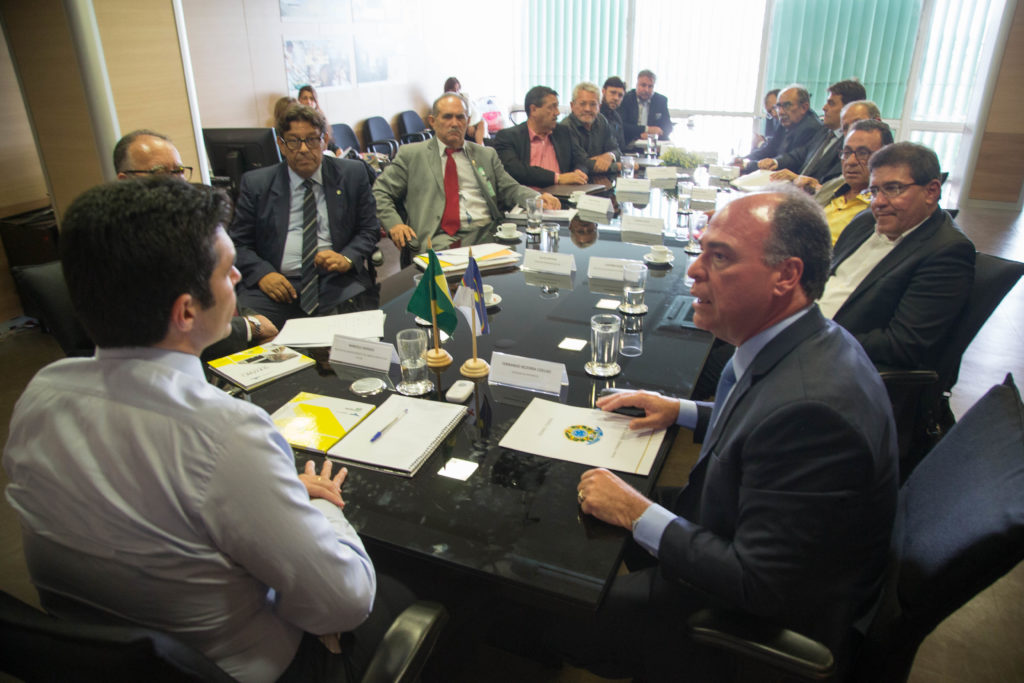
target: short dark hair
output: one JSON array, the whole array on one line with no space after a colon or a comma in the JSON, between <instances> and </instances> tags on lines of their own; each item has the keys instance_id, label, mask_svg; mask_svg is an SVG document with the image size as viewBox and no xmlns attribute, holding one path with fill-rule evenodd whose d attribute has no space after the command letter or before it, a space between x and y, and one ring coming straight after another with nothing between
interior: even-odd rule
<instances>
[{"instance_id":1,"label":"short dark hair","mask_svg":"<svg viewBox=\"0 0 1024 683\"><path fill-rule=\"evenodd\" d=\"M904 165L908 166L914 182L923 185L933 180L939 180L941 175L940 165L937 156L932 149L916 143L904 141L891 144L882 148L874 153L869 160L869 171L874 172L877 168Z\"/></svg>"},{"instance_id":2,"label":"short dark hair","mask_svg":"<svg viewBox=\"0 0 1024 683\"><path fill-rule=\"evenodd\" d=\"M538 85L530 89L526 94L524 101L524 109L529 117L531 110L531 105L539 107L542 106L544 99L550 95L558 96L558 93L553 89L546 86Z\"/></svg>"},{"instance_id":3,"label":"short dark hair","mask_svg":"<svg viewBox=\"0 0 1024 683\"><path fill-rule=\"evenodd\" d=\"M766 105L769 96L774 96L777 98L780 91L779 87L766 92L763 101Z\"/></svg>"},{"instance_id":4,"label":"short dark hair","mask_svg":"<svg viewBox=\"0 0 1024 683\"><path fill-rule=\"evenodd\" d=\"M230 201L222 191L190 184L178 178L159 175L110 183L89 189L73 201L63 221L60 244L63 269L74 308L91 339L100 347L152 346L166 337L174 302L181 294L192 294L204 309L213 305L214 299L209 282L217 261L214 246L216 230L230 219Z\"/></svg>"},{"instance_id":5,"label":"short dark hair","mask_svg":"<svg viewBox=\"0 0 1024 683\"><path fill-rule=\"evenodd\" d=\"M873 132L876 131L880 134L883 147L894 143L894 137L891 128L885 122L873 119L863 119L854 122L850 127L848 133L855 131Z\"/></svg>"},{"instance_id":6,"label":"short dark hair","mask_svg":"<svg viewBox=\"0 0 1024 683\"><path fill-rule=\"evenodd\" d=\"M456 87L461 88L461 84L458 78L452 76L445 80L443 88L444 92L456 92Z\"/></svg>"},{"instance_id":7,"label":"short dark hair","mask_svg":"<svg viewBox=\"0 0 1024 683\"><path fill-rule=\"evenodd\" d=\"M170 142L170 138L163 134L147 129L138 129L123 136L116 144L113 151L113 160L115 172L120 173L129 169L129 161L128 157L129 149L133 142L140 137L146 136L155 137Z\"/></svg>"},{"instance_id":8,"label":"short dark hair","mask_svg":"<svg viewBox=\"0 0 1024 683\"><path fill-rule=\"evenodd\" d=\"M618 76L610 76L604 83L602 87L603 88L613 87L618 88L625 90L626 86L625 82Z\"/></svg>"},{"instance_id":9,"label":"short dark hair","mask_svg":"<svg viewBox=\"0 0 1024 683\"><path fill-rule=\"evenodd\" d=\"M863 85L858 81L854 79L847 79L835 83L828 87L828 91L841 98L844 105L857 100L863 100L867 98L866 91Z\"/></svg>"},{"instance_id":10,"label":"short dark hair","mask_svg":"<svg viewBox=\"0 0 1024 683\"><path fill-rule=\"evenodd\" d=\"M327 127L326 119L322 113L311 107L297 103L287 106L278 116L275 122L276 132L279 137L283 137L284 133L290 129L292 123L298 121L303 121L310 124L319 131L321 135L326 135Z\"/></svg>"},{"instance_id":11,"label":"short dark hair","mask_svg":"<svg viewBox=\"0 0 1024 683\"><path fill-rule=\"evenodd\" d=\"M831 264L832 245L831 234L823 210L807 193L785 185L772 185L768 191L782 196L781 201L776 205L772 215L771 232L764 245L764 261L770 266L774 266L791 257L799 258L804 265L800 282L802 289L812 301L819 299L823 292Z\"/></svg>"}]
</instances>

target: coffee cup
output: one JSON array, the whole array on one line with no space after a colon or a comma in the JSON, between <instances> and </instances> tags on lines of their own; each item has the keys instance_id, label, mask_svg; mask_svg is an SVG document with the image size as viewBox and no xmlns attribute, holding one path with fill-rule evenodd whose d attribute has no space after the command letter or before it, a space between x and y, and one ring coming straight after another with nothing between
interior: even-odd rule
<instances>
[{"instance_id":1,"label":"coffee cup","mask_svg":"<svg viewBox=\"0 0 1024 683\"><path fill-rule=\"evenodd\" d=\"M503 238L510 239L514 239L517 235L517 226L513 223L503 223L498 226L498 235Z\"/></svg>"},{"instance_id":2,"label":"coffee cup","mask_svg":"<svg viewBox=\"0 0 1024 683\"><path fill-rule=\"evenodd\" d=\"M652 245L650 253L650 259L655 262L665 262L669 260L670 250L667 246L661 245Z\"/></svg>"},{"instance_id":3,"label":"coffee cup","mask_svg":"<svg viewBox=\"0 0 1024 683\"><path fill-rule=\"evenodd\" d=\"M483 297L485 305L491 305L494 300L494 290L493 286L488 284L483 284Z\"/></svg>"}]
</instances>

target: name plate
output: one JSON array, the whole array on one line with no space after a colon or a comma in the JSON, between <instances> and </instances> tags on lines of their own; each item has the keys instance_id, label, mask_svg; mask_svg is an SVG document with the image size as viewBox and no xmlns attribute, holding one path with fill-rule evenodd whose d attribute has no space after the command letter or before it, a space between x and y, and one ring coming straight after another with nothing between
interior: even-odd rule
<instances>
[{"instance_id":1,"label":"name plate","mask_svg":"<svg viewBox=\"0 0 1024 683\"><path fill-rule=\"evenodd\" d=\"M719 159L717 151L705 151L696 153L701 159L703 164L712 165L717 164Z\"/></svg>"},{"instance_id":2,"label":"name plate","mask_svg":"<svg viewBox=\"0 0 1024 683\"><path fill-rule=\"evenodd\" d=\"M740 170L738 167L729 165L713 165L709 167L709 174L714 178L720 178L726 180L731 180L737 178Z\"/></svg>"},{"instance_id":3,"label":"name plate","mask_svg":"<svg viewBox=\"0 0 1024 683\"><path fill-rule=\"evenodd\" d=\"M564 382L568 385L568 376L564 364L509 354L494 351L491 356L489 382L558 395Z\"/></svg>"},{"instance_id":4,"label":"name plate","mask_svg":"<svg viewBox=\"0 0 1024 683\"><path fill-rule=\"evenodd\" d=\"M626 259L593 256L589 258L588 269L588 278L593 279L616 280L621 281L624 265L630 261Z\"/></svg>"},{"instance_id":5,"label":"name plate","mask_svg":"<svg viewBox=\"0 0 1024 683\"><path fill-rule=\"evenodd\" d=\"M691 191L691 200L701 201L716 202L717 200L717 189L715 188L694 187Z\"/></svg>"},{"instance_id":6,"label":"name plate","mask_svg":"<svg viewBox=\"0 0 1024 683\"><path fill-rule=\"evenodd\" d=\"M665 222L664 218L630 215L624 215L621 219L621 230L624 231L645 233L660 236L663 232L665 228Z\"/></svg>"},{"instance_id":7,"label":"name plate","mask_svg":"<svg viewBox=\"0 0 1024 683\"><path fill-rule=\"evenodd\" d=\"M616 183L616 193L623 192L645 194L650 194L651 184L650 179L623 178L619 178Z\"/></svg>"},{"instance_id":8,"label":"name plate","mask_svg":"<svg viewBox=\"0 0 1024 683\"><path fill-rule=\"evenodd\" d=\"M609 198L589 195L583 195L576 204L578 211L594 214L609 216L613 214L613 207Z\"/></svg>"},{"instance_id":9,"label":"name plate","mask_svg":"<svg viewBox=\"0 0 1024 683\"><path fill-rule=\"evenodd\" d=\"M393 357L397 355L392 343L353 338L335 334L329 357L329 361L386 372L388 371Z\"/></svg>"},{"instance_id":10,"label":"name plate","mask_svg":"<svg viewBox=\"0 0 1024 683\"><path fill-rule=\"evenodd\" d=\"M522 269L531 271L565 275L571 274L576 268L574 255L570 253L544 252L529 248L525 253Z\"/></svg>"},{"instance_id":11,"label":"name plate","mask_svg":"<svg viewBox=\"0 0 1024 683\"><path fill-rule=\"evenodd\" d=\"M646 170L646 176L654 187L667 188L672 188L676 187L678 177L676 167L670 166L662 167L651 167Z\"/></svg>"}]
</instances>

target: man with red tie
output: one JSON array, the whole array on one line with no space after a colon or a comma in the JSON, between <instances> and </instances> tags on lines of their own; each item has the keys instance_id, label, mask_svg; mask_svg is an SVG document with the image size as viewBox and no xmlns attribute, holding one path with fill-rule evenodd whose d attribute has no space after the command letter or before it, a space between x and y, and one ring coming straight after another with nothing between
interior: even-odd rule
<instances>
[{"instance_id":1,"label":"man with red tie","mask_svg":"<svg viewBox=\"0 0 1024 683\"><path fill-rule=\"evenodd\" d=\"M379 220L396 246L418 253L428 249L428 237L434 249L452 248L490 241L493 227L502 220L505 211L518 204L524 205L538 195L535 191L519 184L506 172L494 149L464 140L468 122L465 103L457 93L445 93L434 102L427 120L436 136L425 142L403 145L395 159L379 177L373 188ZM559 209L559 201L551 194L542 194L546 209Z\"/></svg>"}]
</instances>

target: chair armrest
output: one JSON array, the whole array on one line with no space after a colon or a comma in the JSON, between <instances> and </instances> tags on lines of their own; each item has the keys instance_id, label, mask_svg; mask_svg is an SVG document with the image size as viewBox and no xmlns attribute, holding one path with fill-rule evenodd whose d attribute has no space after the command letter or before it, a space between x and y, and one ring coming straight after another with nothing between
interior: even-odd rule
<instances>
[{"instance_id":1,"label":"chair armrest","mask_svg":"<svg viewBox=\"0 0 1024 683\"><path fill-rule=\"evenodd\" d=\"M424 131L422 132L416 132L403 135L400 140L400 144L407 144L407 143L424 141L428 140L430 136Z\"/></svg>"},{"instance_id":2,"label":"chair armrest","mask_svg":"<svg viewBox=\"0 0 1024 683\"><path fill-rule=\"evenodd\" d=\"M938 374L932 370L905 370L887 369L880 367L879 374L887 386L891 384L908 386L917 385L926 385L938 381Z\"/></svg>"},{"instance_id":3,"label":"chair armrest","mask_svg":"<svg viewBox=\"0 0 1024 683\"><path fill-rule=\"evenodd\" d=\"M448 619L448 612L441 604L423 601L419 601L406 608L395 620L376 649L361 683L409 683L417 679Z\"/></svg>"},{"instance_id":4,"label":"chair armrest","mask_svg":"<svg viewBox=\"0 0 1024 683\"><path fill-rule=\"evenodd\" d=\"M732 652L754 661L766 664L782 672L806 680L817 681L830 680L836 673L835 661L831 651L823 644L754 616L717 609L705 609L695 613L688 620L691 638L696 642Z\"/></svg>"},{"instance_id":5,"label":"chair armrest","mask_svg":"<svg viewBox=\"0 0 1024 683\"><path fill-rule=\"evenodd\" d=\"M367 146L367 151L376 151L376 146L385 146L388 150L387 154L389 159L393 159L397 153L399 145L397 140L390 138L389 139L375 140L370 142Z\"/></svg>"}]
</instances>

